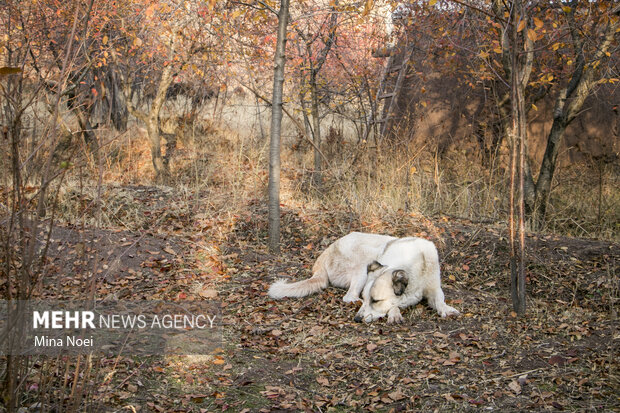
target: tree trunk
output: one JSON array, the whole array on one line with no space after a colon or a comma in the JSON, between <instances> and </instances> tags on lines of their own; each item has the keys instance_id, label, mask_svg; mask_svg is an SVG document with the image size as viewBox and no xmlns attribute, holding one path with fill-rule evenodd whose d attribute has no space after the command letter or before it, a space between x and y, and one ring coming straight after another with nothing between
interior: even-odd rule
<instances>
[{"instance_id":1,"label":"tree trunk","mask_svg":"<svg viewBox=\"0 0 620 413\"><path fill-rule=\"evenodd\" d=\"M269 250L273 253L278 253L280 249L280 151L281 124L283 111L283 92L285 57L286 38L289 13L289 0L281 0L278 18L278 23L277 42L275 54L275 61L273 91L272 98L272 112L270 136L269 169L269 176L268 191L269 195L268 208L268 242Z\"/></svg>"},{"instance_id":2,"label":"tree trunk","mask_svg":"<svg viewBox=\"0 0 620 413\"><path fill-rule=\"evenodd\" d=\"M564 119L555 117L547 140L547 144L537 181L535 187L535 191L534 204L528 206L528 210L531 210L531 224L536 229L541 228L543 224L549 199L552 181L556 166L560 143L566 129L567 125ZM532 200L530 195L529 202Z\"/></svg>"},{"instance_id":3,"label":"tree trunk","mask_svg":"<svg viewBox=\"0 0 620 413\"><path fill-rule=\"evenodd\" d=\"M522 1L515 1L511 15L510 26L512 30L510 54L511 94L510 100L512 109L511 114L512 127L511 132L510 203L510 276L511 294L514 311L521 316L525 314L526 308L525 279L525 248L524 199L525 165L525 145L527 130L527 118L524 93L529 75L529 68L533 51L526 35L522 37L524 42L520 41L518 26L522 19L527 19ZM524 53L526 58L522 64L519 57ZM519 194L517 204L515 205L515 192ZM515 211L517 213L518 227L515 221Z\"/></svg>"},{"instance_id":4,"label":"tree trunk","mask_svg":"<svg viewBox=\"0 0 620 413\"><path fill-rule=\"evenodd\" d=\"M314 163L313 182L315 186L320 187L322 180L322 176L321 171L322 167L321 160L321 155L319 151L321 140L320 122L319 113L319 101L316 80L316 73L312 72L310 81L311 97L312 102L311 107L313 122Z\"/></svg>"},{"instance_id":5,"label":"tree trunk","mask_svg":"<svg viewBox=\"0 0 620 413\"><path fill-rule=\"evenodd\" d=\"M155 180L158 182L165 182L169 174L169 171L164 161L161 150L161 139L159 131L159 126L157 118L149 116L146 123L146 127L150 146L152 161L155 172Z\"/></svg>"},{"instance_id":6,"label":"tree trunk","mask_svg":"<svg viewBox=\"0 0 620 413\"><path fill-rule=\"evenodd\" d=\"M544 224L545 217L548 204L561 141L567 128L581 110L587 98L592 92L597 83L597 69L610 53L609 51L620 25L620 6L616 6L611 12L615 17L610 18L600 33L601 40L590 62L586 62L582 34L575 21L574 11L571 7L567 13L568 23L576 56L575 69L568 84L559 94L555 104L553 123L547 140L547 144L538 178L535 187L535 197L529 196L527 208L532 212L531 220L534 227L539 228ZM531 186L533 182L531 175L527 179Z\"/></svg>"}]
</instances>

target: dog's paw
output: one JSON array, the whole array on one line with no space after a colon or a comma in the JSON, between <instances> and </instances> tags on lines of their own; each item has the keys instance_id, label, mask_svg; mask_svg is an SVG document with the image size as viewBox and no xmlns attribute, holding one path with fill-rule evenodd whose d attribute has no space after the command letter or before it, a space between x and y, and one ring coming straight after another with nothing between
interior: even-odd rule
<instances>
[{"instance_id":1,"label":"dog's paw","mask_svg":"<svg viewBox=\"0 0 620 413\"><path fill-rule=\"evenodd\" d=\"M361 300L359 297L355 297L351 295L347 294L343 297L343 301L346 303L350 303L358 301L362 301Z\"/></svg>"},{"instance_id":2,"label":"dog's paw","mask_svg":"<svg viewBox=\"0 0 620 413\"><path fill-rule=\"evenodd\" d=\"M439 311L440 316L443 318L452 316L456 316L460 315L460 312L454 308L450 306L447 305Z\"/></svg>"},{"instance_id":3,"label":"dog's paw","mask_svg":"<svg viewBox=\"0 0 620 413\"><path fill-rule=\"evenodd\" d=\"M402 323L404 320L398 308L394 309L396 310L391 310L388 312L387 323L390 324Z\"/></svg>"}]
</instances>

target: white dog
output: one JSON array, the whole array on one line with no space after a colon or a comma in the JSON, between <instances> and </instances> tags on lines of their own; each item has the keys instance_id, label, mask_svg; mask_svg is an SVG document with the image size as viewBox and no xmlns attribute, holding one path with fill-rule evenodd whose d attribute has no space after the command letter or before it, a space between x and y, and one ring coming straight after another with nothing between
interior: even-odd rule
<instances>
[{"instance_id":1,"label":"white dog","mask_svg":"<svg viewBox=\"0 0 620 413\"><path fill-rule=\"evenodd\" d=\"M313 268L313 276L309 279L293 283L287 283L283 280L276 281L269 289L269 294L272 298L295 297L303 297L327 287L329 283L337 287L349 288L343 300L349 302L359 300L362 293L363 303L355 318L356 321L370 322L387 315L389 323L403 321L399 309L418 303L425 296L431 306L443 317L458 314L458 311L446 304L440 284L440 274L437 250L432 242L418 238L397 238L389 236L354 232L339 239L329 246L318 258Z\"/></svg>"}]
</instances>

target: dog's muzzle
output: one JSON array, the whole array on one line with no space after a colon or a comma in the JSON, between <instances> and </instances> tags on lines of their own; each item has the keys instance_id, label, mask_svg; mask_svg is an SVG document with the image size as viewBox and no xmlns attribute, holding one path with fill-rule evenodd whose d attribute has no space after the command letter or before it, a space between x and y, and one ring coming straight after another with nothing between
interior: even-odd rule
<instances>
[{"instance_id":1,"label":"dog's muzzle","mask_svg":"<svg viewBox=\"0 0 620 413\"><path fill-rule=\"evenodd\" d=\"M354 321L359 323L363 321L363 317L362 317L358 314L356 314L354 318Z\"/></svg>"}]
</instances>

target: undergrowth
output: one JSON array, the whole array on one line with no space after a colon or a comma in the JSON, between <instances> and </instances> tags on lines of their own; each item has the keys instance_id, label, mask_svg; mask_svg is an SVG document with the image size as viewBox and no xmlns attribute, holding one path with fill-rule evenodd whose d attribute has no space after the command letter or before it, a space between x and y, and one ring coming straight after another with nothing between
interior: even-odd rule
<instances>
[{"instance_id":1,"label":"undergrowth","mask_svg":"<svg viewBox=\"0 0 620 413\"><path fill-rule=\"evenodd\" d=\"M502 222L507 220L508 206L508 174L502 159L494 159L489 167L467 154L454 150L440 156L428 148L412 145L393 148L387 143L373 147L330 137L335 133L332 129L323 148L322 184L317 187L313 182L312 146L286 143L282 151L282 202L305 206L319 210L341 210L367 220L397 213L419 214L426 216L449 216L468 219L477 222ZM267 140L241 136L238 132L210 123L184 133L172 162L173 175L168 186L174 188L180 204L196 197L226 197L225 205L231 214L243 207L244 200L266 197L267 175ZM544 231L569 236L618 240L620 216L620 178L617 165L600 165L583 163L560 167L555 178ZM135 126L133 132L116 138L104 161L101 197L103 225L142 226L141 204L124 187L128 185L148 185L153 178L147 142ZM85 168L76 168L67 180L60 202L63 221L74 222L82 218L97 197L97 166L92 164ZM89 185L77 178L85 170L90 171Z\"/></svg>"}]
</instances>

